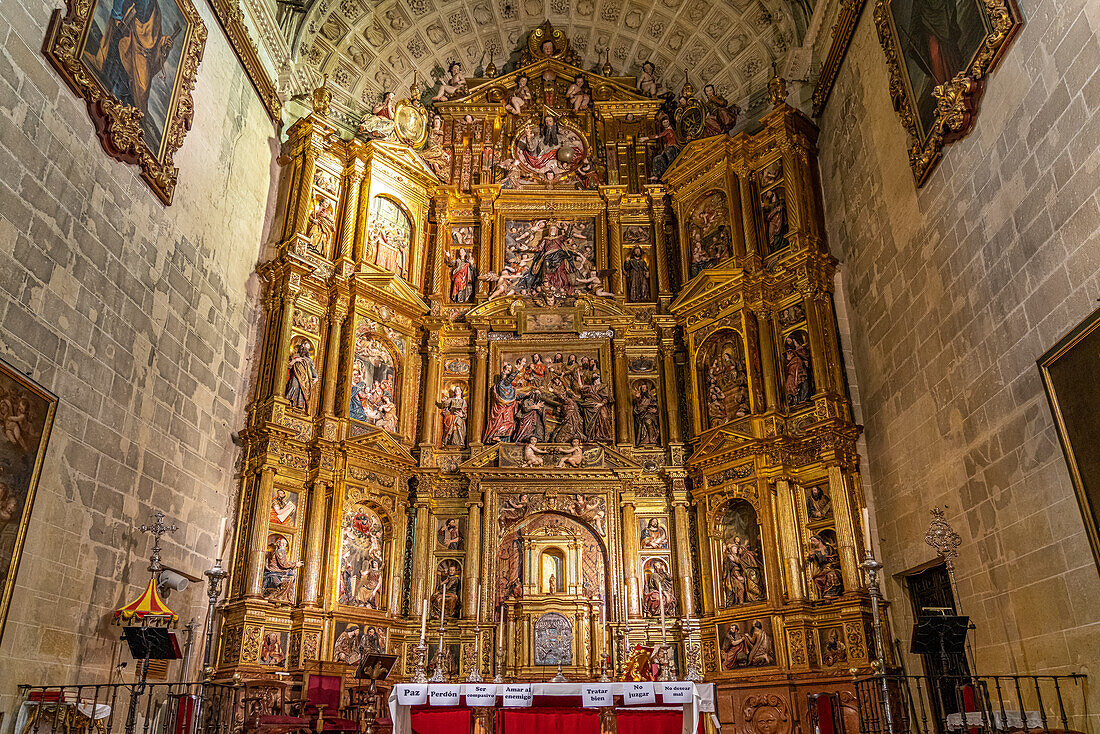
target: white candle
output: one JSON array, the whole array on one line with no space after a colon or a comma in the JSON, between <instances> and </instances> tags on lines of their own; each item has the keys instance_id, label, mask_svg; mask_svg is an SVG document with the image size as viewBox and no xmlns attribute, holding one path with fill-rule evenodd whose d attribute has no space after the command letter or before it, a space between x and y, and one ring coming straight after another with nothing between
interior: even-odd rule
<instances>
[{"instance_id":1,"label":"white candle","mask_svg":"<svg viewBox=\"0 0 1100 734\"><path fill-rule=\"evenodd\" d=\"M502 604L499 610L499 624L497 638L497 649L503 651L504 637L504 605Z\"/></svg>"},{"instance_id":2,"label":"white candle","mask_svg":"<svg viewBox=\"0 0 1100 734\"><path fill-rule=\"evenodd\" d=\"M658 581L660 602L660 617L662 636L662 643L666 643L666 629L665 606L665 599L663 589L660 585L660 581Z\"/></svg>"},{"instance_id":3,"label":"white candle","mask_svg":"<svg viewBox=\"0 0 1100 734\"><path fill-rule=\"evenodd\" d=\"M475 622L478 627L480 624L481 592L480 578L477 582L477 604L475 610Z\"/></svg>"},{"instance_id":4,"label":"white candle","mask_svg":"<svg viewBox=\"0 0 1100 734\"><path fill-rule=\"evenodd\" d=\"M629 612L629 599L628 584L624 582L623 587L624 594L623 595L623 615L624 619L628 616Z\"/></svg>"},{"instance_id":5,"label":"white candle","mask_svg":"<svg viewBox=\"0 0 1100 734\"><path fill-rule=\"evenodd\" d=\"M227 519L224 515L220 521L219 531L216 537L216 558L222 558L222 552L225 536L225 528L227 523Z\"/></svg>"},{"instance_id":6,"label":"white candle","mask_svg":"<svg viewBox=\"0 0 1100 734\"><path fill-rule=\"evenodd\" d=\"M865 553L872 550L872 546L870 526L869 515L869 511L867 507L863 507L861 510L862 518L864 541L865 545L864 550Z\"/></svg>"},{"instance_id":7,"label":"white candle","mask_svg":"<svg viewBox=\"0 0 1100 734\"><path fill-rule=\"evenodd\" d=\"M442 630L444 621L444 617L446 589L446 582L444 581L441 585L441 594L440 617L440 625Z\"/></svg>"},{"instance_id":8,"label":"white candle","mask_svg":"<svg viewBox=\"0 0 1100 734\"><path fill-rule=\"evenodd\" d=\"M422 604L422 615L420 637L420 644L423 645L425 640L427 621L428 601L425 597Z\"/></svg>"}]
</instances>

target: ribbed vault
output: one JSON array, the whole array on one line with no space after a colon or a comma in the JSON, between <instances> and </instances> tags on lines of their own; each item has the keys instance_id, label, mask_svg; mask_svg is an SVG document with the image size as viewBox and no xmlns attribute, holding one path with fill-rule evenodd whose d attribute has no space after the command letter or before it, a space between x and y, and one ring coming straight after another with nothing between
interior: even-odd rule
<instances>
[{"instance_id":1,"label":"ribbed vault","mask_svg":"<svg viewBox=\"0 0 1100 734\"><path fill-rule=\"evenodd\" d=\"M812 12L811 0L387 0L378 4L365 0L317 0L308 6L301 22L295 24L292 41L298 58L319 73L328 74L334 91L352 110L374 102L382 91L392 89L403 95L416 77L423 87L435 87L443 70L454 60L461 61L470 77L493 58L499 70L531 29L548 19L565 32L587 67L594 68L607 56L616 75L638 74L643 61L652 60L667 87L678 90L687 72L697 88L709 81L732 102L739 102L765 86L773 62L782 62L789 50L800 43Z\"/></svg>"}]
</instances>

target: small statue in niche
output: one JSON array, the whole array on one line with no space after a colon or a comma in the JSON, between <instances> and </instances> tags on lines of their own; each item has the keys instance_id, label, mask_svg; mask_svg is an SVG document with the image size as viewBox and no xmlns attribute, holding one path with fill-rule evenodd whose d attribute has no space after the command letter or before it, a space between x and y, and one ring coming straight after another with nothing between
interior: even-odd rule
<instances>
[{"instance_id":1,"label":"small statue in niche","mask_svg":"<svg viewBox=\"0 0 1100 734\"><path fill-rule=\"evenodd\" d=\"M474 265L472 255L464 248L460 248L457 255L452 256L445 254L445 259L451 272L451 302L456 303L467 303L472 300L474 292L474 282L476 278L476 269Z\"/></svg>"},{"instance_id":2,"label":"small statue in niche","mask_svg":"<svg viewBox=\"0 0 1100 734\"><path fill-rule=\"evenodd\" d=\"M513 92L511 98L505 107L507 111L515 115L521 115L531 103L533 97L531 89L529 85L529 77L525 74L521 74L516 81L517 86Z\"/></svg>"},{"instance_id":3,"label":"small statue in niche","mask_svg":"<svg viewBox=\"0 0 1100 734\"><path fill-rule=\"evenodd\" d=\"M796 331L786 336L784 350L785 374L785 390L788 406L794 406L809 402L812 398L814 388L811 367L810 355L804 332Z\"/></svg>"},{"instance_id":4,"label":"small statue in niche","mask_svg":"<svg viewBox=\"0 0 1100 734\"><path fill-rule=\"evenodd\" d=\"M677 601L673 593L674 585L673 579L664 560L658 558L652 560L646 564L643 594L643 608L644 616L654 618L660 617L662 604L665 616L673 616L677 614Z\"/></svg>"},{"instance_id":5,"label":"small statue in niche","mask_svg":"<svg viewBox=\"0 0 1100 734\"><path fill-rule=\"evenodd\" d=\"M580 112L586 110L590 107L591 99L591 95L589 87L584 75L578 74L567 91L566 96L574 113Z\"/></svg>"},{"instance_id":6,"label":"small statue in niche","mask_svg":"<svg viewBox=\"0 0 1100 734\"><path fill-rule=\"evenodd\" d=\"M443 140L444 136L443 127L443 119L436 114L433 119L425 147L419 154L422 159L443 182L449 182L450 176L451 152L444 147Z\"/></svg>"},{"instance_id":7,"label":"small statue in niche","mask_svg":"<svg viewBox=\"0 0 1100 734\"><path fill-rule=\"evenodd\" d=\"M583 466L584 454L580 439L578 438L573 438L569 448L560 453L560 459L555 467L560 469L568 467L577 468Z\"/></svg>"},{"instance_id":8,"label":"small statue in niche","mask_svg":"<svg viewBox=\"0 0 1100 734\"><path fill-rule=\"evenodd\" d=\"M644 446L660 446L660 423L657 397L651 393L649 382L641 380L634 394L633 407L635 438L635 445L639 447Z\"/></svg>"},{"instance_id":9,"label":"small statue in niche","mask_svg":"<svg viewBox=\"0 0 1100 734\"><path fill-rule=\"evenodd\" d=\"M440 408L444 431L442 441L442 447L464 447L466 440L468 405L463 395L462 386L454 385L448 395L445 391L443 400L436 402Z\"/></svg>"},{"instance_id":10,"label":"small statue in niche","mask_svg":"<svg viewBox=\"0 0 1100 734\"><path fill-rule=\"evenodd\" d=\"M812 573L811 577L820 597L825 600L840 597L844 592L844 588L838 553L833 541L823 532L812 535L810 539L810 553L806 559L818 569Z\"/></svg>"},{"instance_id":11,"label":"small statue in niche","mask_svg":"<svg viewBox=\"0 0 1100 734\"><path fill-rule=\"evenodd\" d=\"M310 238L310 248L319 255L324 256L329 253L336 231L336 224L332 204L327 198L318 196L316 200L316 206L309 217L306 231L306 235Z\"/></svg>"},{"instance_id":12,"label":"small statue in niche","mask_svg":"<svg viewBox=\"0 0 1100 734\"><path fill-rule=\"evenodd\" d=\"M273 601L290 602L297 570L303 566L303 562L288 560L288 541L286 536L274 534L269 537L269 542L263 578L263 597Z\"/></svg>"},{"instance_id":13,"label":"small statue in niche","mask_svg":"<svg viewBox=\"0 0 1100 734\"><path fill-rule=\"evenodd\" d=\"M448 67L447 73L449 78L442 81L438 92L433 96L432 101L436 102L443 101L447 101L463 95L467 92L467 86L462 65L459 61L454 61Z\"/></svg>"},{"instance_id":14,"label":"small statue in niche","mask_svg":"<svg viewBox=\"0 0 1100 734\"><path fill-rule=\"evenodd\" d=\"M809 520L814 521L823 520L829 517L832 513L832 506L830 497L821 486L814 486L808 490L806 499L807 513Z\"/></svg>"},{"instance_id":15,"label":"small statue in niche","mask_svg":"<svg viewBox=\"0 0 1100 734\"><path fill-rule=\"evenodd\" d=\"M583 190L595 190L604 183L603 167L598 164L593 163L591 159L586 157L576 172L577 178L577 188Z\"/></svg>"},{"instance_id":16,"label":"small statue in niche","mask_svg":"<svg viewBox=\"0 0 1100 734\"><path fill-rule=\"evenodd\" d=\"M287 382L284 391L284 397L290 401L292 407L309 412L311 400L313 396L313 388L318 377L314 362L311 356L311 345L308 340L304 340L299 343L295 352L289 361Z\"/></svg>"},{"instance_id":17,"label":"small statue in niche","mask_svg":"<svg viewBox=\"0 0 1100 734\"><path fill-rule=\"evenodd\" d=\"M650 181L654 182L659 181L661 177L677 158L681 150L681 144L678 134L667 116L661 118L661 128L655 136L642 136L638 138L638 142L646 142L652 139L662 143L663 149L652 159Z\"/></svg>"},{"instance_id":18,"label":"small statue in niche","mask_svg":"<svg viewBox=\"0 0 1100 734\"><path fill-rule=\"evenodd\" d=\"M644 255L643 250L639 247L635 247L630 256L624 264L624 268L627 278L626 288L628 299L632 302L647 302L651 299L650 286L650 269Z\"/></svg>"},{"instance_id":19,"label":"small statue in niche","mask_svg":"<svg viewBox=\"0 0 1100 734\"><path fill-rule=\"evenodd\" d=\"M388 91L383 94L379 104L374 107L369 115L365 115L357 131L357 136L370 140L386 140L395 138L395 119L394 95L392 91Z\"/></svg>"},{"instance_id":20,"label":"small statue in niche","mask_svg":"<svg viewBox=\"0 0 1100 734\"><path fill-rule=\"evenodd\" d=\"M704 120L704 136L720 135L729 132L736 124L740 109L737 105L730 106L727 100L716 92L714 85L707 83L703 89L705 100L706 114Z\"/></svg>"}]
</instances>

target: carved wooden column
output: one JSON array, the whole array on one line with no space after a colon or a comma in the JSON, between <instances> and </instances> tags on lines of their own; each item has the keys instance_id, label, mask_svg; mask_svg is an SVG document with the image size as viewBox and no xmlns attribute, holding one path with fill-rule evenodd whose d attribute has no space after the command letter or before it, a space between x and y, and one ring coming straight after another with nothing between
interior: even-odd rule
<instances>
[{"instance_id":1,"label":"carved wooden column","mask_svg":"<svg viewBox=\"0 0 1100 734\"><path fill-rule=\"evenodd\" d=\"M690 549L691 541L687 510L688 499L684 477L673 478L673 530L676 541L676 551L677 565L680 578L681 613L684 618L694 616L694 597L692 567Z\"/></svg>"},{"instance_id":2,"label":"carved wooden column","mask_svg":"<svg viewBox=\"0 0 1100 734\"><path fill-rule=\"evenodd\" d=\"M495 200L500 195L500 186L494 186L477 187L480 243L478 247L477 258L477 271L478 277L492 269L494 265L491 261L491 256L493 248L493 227ZM477 285L477 297L480 299L488 295L490 284L478 278ZM502 264L495 264L497 270L501 270Z\"/></svg>"},{"instance_id":3,"label":"carved wooden column","mask_svg":"<svg viewBox=\"0 0 1100 734\"><path fill-rule=\"evenodd\" d=\"M613 343L614 351L614 369L613 373L616 422L615 430L616 442L619 446L628 446L630 442L631 396L629 390L625 335L616 330Z\"/></svg>"},{"instance_id":4,"label":"carved wooden column","mask_svg":"<svg viewBox=\"0 0 1100 734\"><path fill-rule=\"evenodd\" d=\"M806 314L806 321L810 345L812 370L815 394L824 391L831 392L827 366L826 352L821 322L823 317L818 307L822 294L811 291L802 293Z\"/></svg>"},{"instance_id":5,"label":"carved wooden column","mask_svg":"<svg viewBox=\"0 0 1100 734\"><path fill-rule=\"evenodd\" d=\"M621 514L624 562L624 580L627 585L627 609L629 618L638 618L641 612L639 598L640 587L638 578L637 555L634 548L625 541L634 537L638 534L634 500L624 498L621 503Z\"/></svg>"},{"instance_id":6,"label":"carved wooden column","mask_svg":"<svg viewBox=\"0 0 1100 734\"><path fill-rule=\"evenodd\" d=\"M436 435L436 429L439 423L436 401L440 399L439 388L440 365L439 332L436 327L428 331L426 351L427 358L421 427L421 445L434 448L437 444Z\"/></svg>"},{"instance_id":7,"label":"carved wooden column","mask_svg":"<svg viewBox=\"0 0 1100 734\"><path fill-rule=\"evenodd\" d=\"M861 537L852 509L851 496L844 473L840 467L834 465L828 467L830 495L832 502L842 575L846 592L861 588L862 581L856 549Z\"/></svg>"},{"instance_id":8,"label":"carved wooden column","mask_svg":"<svg viewBox=\"0 0 1100 734\"><path fill-rule=\"evenodd\" d=\"M272 498L272 492L276 471L274 467L266 466L261 471L252 506L252 513L249 543L249 558L246 589L246 595L250 597L261 598L263 591L263 576L266 563L268 522Z\"/></svg>"},{"instance_id":9,"label":"carved wooden column","mask_svg":"<svg viewBox=\"0 0 1100 734\"><path fill-rule=\"evenodd\" d=\"M299 235L305 236L309 211L312 204L313 192L313 182L315 174L318 150L313 146L311 141L307 140L304 146L299 171L297 191L298 195L296 202L292 220L293 224L289 237L292 239Z\"/></svg>"},{"instance_id":10,"label":"carved wooden column","mask_svg":"<svg viewBox=\"0 0 1100 734\"><path fill-rule=\"evenodd\" d=\"M790 600L801 600L806 598L806 589L803 568L803 551L797 518L798 507L792 487L788 479L778 479L776 483L776 514L780 540L780 551L784 568L786 591Z\"/></svg>"},{"instance_id":11,"label":"carved wooden column","mask_svg":"<svg viewBox=\"0 0 1100 734\"><path fill-rule=\"evenodd\" d=\"M478 606L478 586L480 578L481 550L481 543L482 503L480 497L475 498L471 490L467 503L467 511L466 551L464 571L465 608L464 617L468 619L476 619L480 613ZM482 589L482 594L488 593L490 589Z\"/></svg>"},{"instance_id":12,"label":"carved wooden column","mask_svg":"<svg viewBox=\"0 0 1100 734\"><path fill-rule=\"evenodd\" d=\"M347 315L347 304L341 300L332 306L329 316L329 322L324 365L323 408L324 414L328 416L335 416L335 394L339 371L339 349L343 325Z\"/></svg>"},{"instance_id":13,"label":"carved wooden column","mask_svg":"<svg viewBox=\"0 0 1100 734\"><path fill-rule=\"evenodd\" d=\"M664 404L668 425L667 444L682 444L679 405L679 391L674 358L675 354L674 330L670 328L664 331L659 344L659 348L662 362L661 367L661 375L664 388Z\"/></svg>"},{"instance_id":14,"label":"carved wooden column","mask_svg":"<svg viewBox=\"0 0 1100 734\"><path fill-rule=\"evenodd\" d=\"M325 554L324 533L326 514L326 505L325 498L329 488L324 482L314 481L309 494L309 506L307 518L307 544L303 559L305 563L302 578L302 603L306 606L318 606L323 600L320 580Z\"/></svg>"},{"instance_id":15,"label":"carved wooden column","mask_svg":"<svg viewBox=\"0 0 1100 734\"><path fill-rule=\"evenodd\" d=\"M481 447L485 428L488 371L487 366L488 343L486 330L478 329L475 345L475 352L471 367L472 398L469 408L470 421L469 425L468 438L471 447Z\"/></svg>"},{"instance_id":16,"label":"carved wooden column","mask_svg":"<svg viewBox=\"0 0 1100 734\"><path fill-rule=\"evenodd\" d=\"M609 290L620 297L625 297L625 291L623 275L623 258L621 238L621 200L626 189L609 186L600 186L600 192L606 202L608 246L610 251L610 266L614 271L612 276Z\"/></svg>"},{"instance_id":17,"label":"carved wooden column","mask_svg":"<svg viewBox=\"0 0 1100 734\"><path fill-rule=\"evenodd\" d=\"M344 172L344 210L336 246L332 255L334 261L342 259L351 260L353 255L352 251L361 187L365 172L364 163L355 158Z\"/></svg>"},{"instance_id":18,"label":"carved wooden column","mask_svg":"<svg viewBox=\"0 0 1100 734\"><path fill-rule=\"evenodd\" d=\"M778 411L779 404L777 378L777 356L774 330L770 312L765 309L753 310L753 312L757 320L758 330L758 346L761 358L761 367L763 374L764 389L767 411Z\"/></svg>"},{"instance_id":19,"label":"carved wooden column","mask_svg":"<svg viewBox=\"0 0 1100 734\"><path fill-rule=\"evenodd\" d=\"M757 233L754 214L755 204L750 181L750 173L746 167L738 171L738 176L741 219L741 226L744 233L746 255L755 255L762 258L767 254L761 251L757 238Z\"/></svg>"},{"instance_id":20,"label":"carved wooden column","mask_svg":"<svg viewBox=\"0 0 1100 734\"><path fill-rule=\"evenodd\" d=\"M413 603L409 613L414 609L419 610L423 599L430 597L426 585L426 579L431 577L430 568L431 530L429 526L430 516L430 505L426 498L428 494L428 488L423 486L422 491L418 489L418 495L415 505L416 510L413 570Z\"/></svg>"},{"instance_id":21,"label":"carved wooden column","mask_svg":"<svg viewBox=\"0 0 1100 734\"><path fill-rule=\"evenodd\" d=\"M672 297L670 291L668 246L665 235L665 227L667 216L667 207L665 201L665 191L662 185L647 185L646 190L649 198L654 230L655 251L656 255L654 265L657 269L658 283L658 295L662 301Z\"/></svg>"},{"instance_id":22,"label":"carved wooden column","mask_svg":"<svg viewBox=\"0 0 1100 734\"><path fill-rule=\"evenodd\" d=\"M397 501L392 518L392 524L394 535L392 547L391 578L388 590L389 613L396 615L401 612L402 591L405 583L411 583L411 579L403 579L405 550L408 527L408 519L409 507L405 502ZM409 613L412 618L419 619L420 609L416 601L418 597L411 597ZM403 476L400 481L405 481Z\"/></svg>"}]
</instances>

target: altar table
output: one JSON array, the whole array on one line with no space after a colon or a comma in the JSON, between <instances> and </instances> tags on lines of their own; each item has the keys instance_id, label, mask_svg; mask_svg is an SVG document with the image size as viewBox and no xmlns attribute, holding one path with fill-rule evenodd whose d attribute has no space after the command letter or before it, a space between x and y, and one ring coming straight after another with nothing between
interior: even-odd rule
<instances>
[{"instance_id":1,"label":"altar table","mask_svg":"<svg viewBox=\"0 0 1100 734\"><path fill-rule=\"evenodd\" d=\"M677 717L680 721L679 734L696 734L699 730L700 716L715 712L715 696L713 683L686 684L692 686L691 703L672 705L662 703L662 682L653 683L656 700L655 704L623 706L617 702L614 709L628 729L651 734L661 734L655 725L670 712L683 712ZM595 731L599 732L598 719L599 708L582 708L581 703L584 687L593 682L568 682L564 683L530 683L535 703L533 707L502 707L503 684L498 684L494 707L506 731L521 725L520 719L542 714L554 716L569 712L575 715L581 712L592 712L596 724ZM453 734L464 734L469 731L469 709L461 708L465 703L465 691L470 684L459 684L462 694L458 706L416 706L418 713L418 728L429 726L433 731L456 730ZM398 699L399 687L415 684L395 684L389 695L388 704L393 725L393 734L413 734L412 719L413 706L400 704ZM626 683L614 682L605 684L615 698L621 698ZM583 721L591 717L578 715L578 725L584 728ZM429 691L438 684L419 684ZM454 683L445 688L455 688ZM439 721L427 722L429 718ZM454 712L451 716L444 712Z\"/></svg>"}]
</instances>

